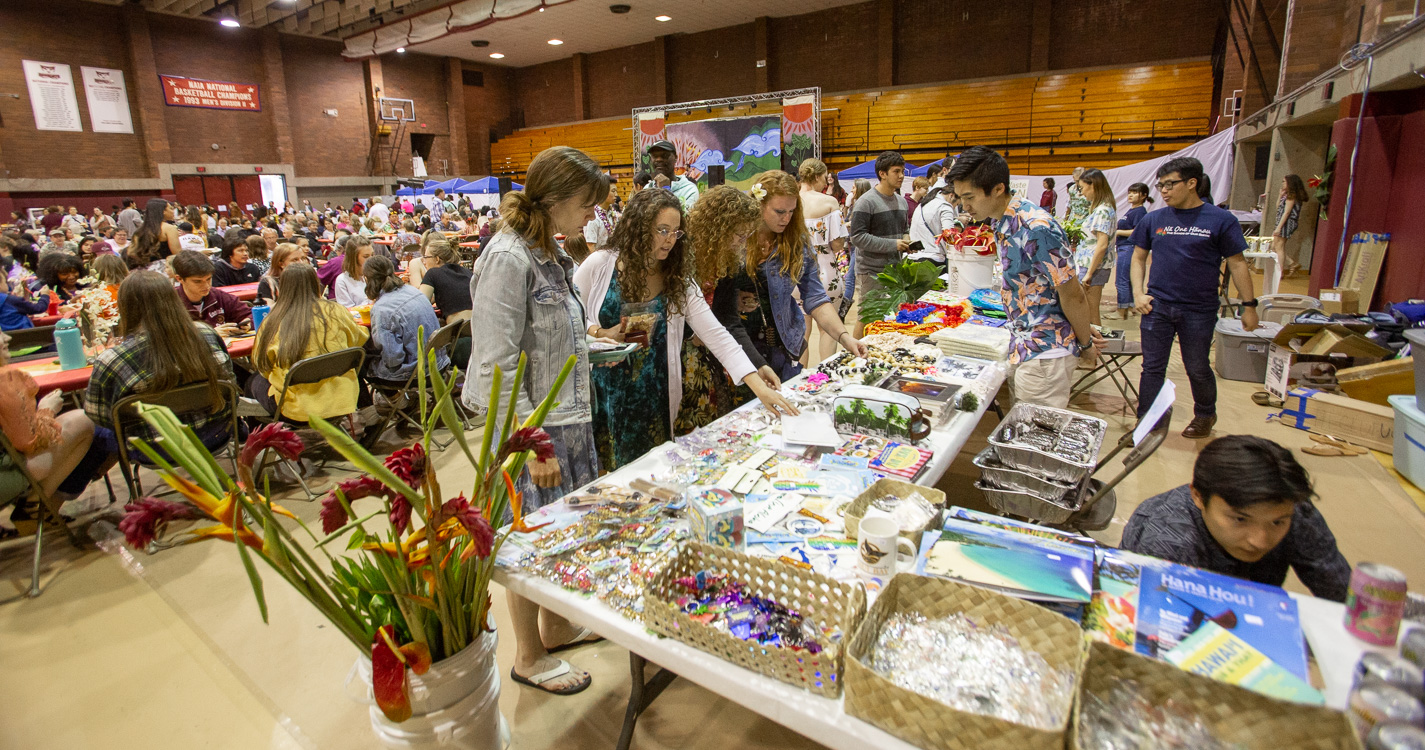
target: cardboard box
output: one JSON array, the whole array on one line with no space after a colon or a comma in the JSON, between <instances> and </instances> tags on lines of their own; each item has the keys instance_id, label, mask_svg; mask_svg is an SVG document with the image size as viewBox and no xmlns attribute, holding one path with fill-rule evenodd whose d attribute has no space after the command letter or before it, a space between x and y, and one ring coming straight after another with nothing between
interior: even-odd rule
<instances>
[{"instance_id":1,"label":"cardboard box","mask_svg":"<svg viewBox=\"0 0 1425 750\"><path fill-rule=\"evenodd\" d=\"M1346 259L1343 265L1340 280L1341 288L1357 290L1359 298L1359 307L1369 310L1389 243L1390 235L1386 233L1359 232L1352 236Z\"/></svg>"},{"instance_id":2,"label":"cardboard box","mask_svg":"<svg viewBox=\"0 0 1425 750\"><path fill-rule=\"evenodd\" d=\"M1389 453L1394 452L1394 409L1348 397L1299 388L1291 391L1285 401L1285 409L1275 416L1279 422L1306 431L1330 436L1358 445Z\"/></svg>"},{"instance_id":3,"label":"cardboard box","mask_svg":"<svg viewBox=\"0 0 1425 750\"><path fill-rule=\"evenodd\" d=\"M1268 354L1267 372L1264 381L1266 390L1279 399L1285 399L1292 384L1310 371L1317 370L1329 371L1374 363L1393 355L1392 351L1376 344L1360 334L1369 331L1370 325L1347 325L1339 324L1292 324L1284 326L1274 338Z\"/></svg>"},{"instance_id":4,"label":"cardboard box","mask_svg":"<svg viewBox=\"0 0 1425 750\"><path fill-rule=\"evenodd\" d=\"M1357 290L1343 287L1321 289L1319 297L1322 311L1328 314L1335 314L1339 313L1354 314L1358 313L1360 307L1359 303L1360 295Z\"/></svg>"},{"instance_id":5,"label":"cardboard box","mask_svg":"<svg viewBox=\"0 0 1425 750\"><path fill-rule=\"evenodd\" d=\"M1337 380L1344 393L1353 398L1381 405L1389 405L1387 400L1390 395L1415 393L1416 387L1414 373L1413 357L1406 357L1363 366L1337 370Z\"/></svg>"}]
</instances>

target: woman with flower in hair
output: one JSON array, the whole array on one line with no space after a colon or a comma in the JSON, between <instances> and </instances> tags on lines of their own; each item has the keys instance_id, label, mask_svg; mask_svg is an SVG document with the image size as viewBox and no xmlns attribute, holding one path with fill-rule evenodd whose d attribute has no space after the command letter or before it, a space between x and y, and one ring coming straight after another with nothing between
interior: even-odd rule
<instances>
[{"instance_id":1,"label":"woman with flower in hair","mask_svg":"<svg viewBox=\"0 0 1425 750\"><path fill-rule=\"evenodd\" d=\"M636 340L645 345L617 364L595 369L594 428L601 466L611 471L638 458L672 437L673 418L678 414L683 395L682 350L685 322L708 347L734 380L743 382L774 412L796 414L795 409L762 378L736 341L713 315L696 281L692 254L683 239L681 203L670 191L652 190L635 194L610 239L611 248L592 253L575 275L575 283L584 295L587 334L621 341Z\"/></svg>"},{"instance_id":2,"label":"woman with flower in hair","mask_svg":"<svg viewBox=\"0 0 1425 750\"><path fill-rule=\"evenodd\" d=\"M806 348L805 315L810 315L823 333L858 356L863 356L866 348L842 323L820 280L815 256L800 204L798 183L792 176L779 170L772 170L755 176L749 194L761 204L761 215L756 229L746 240L740 270L715 291L713 308L724 323L739 315L760 356L783 381L794 376L802 369L798 361ZM793 295L794 289L800 292L800 303Z\"/></svg>"}]
</instances>

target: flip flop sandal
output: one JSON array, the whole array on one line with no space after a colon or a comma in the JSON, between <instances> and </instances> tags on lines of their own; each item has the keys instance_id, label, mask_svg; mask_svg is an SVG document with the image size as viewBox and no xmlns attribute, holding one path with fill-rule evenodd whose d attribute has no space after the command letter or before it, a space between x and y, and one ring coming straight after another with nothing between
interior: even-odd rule
<instances>
[{"instance_id":1,"label":"flip flop sandal","mask_svg":"<svg viewBox=\"0 0 1425 750\"><path fill-rule=\"evenodd\" d=\"M1368 450L1334 437L1313 433L1308 436L1313 441L1324 446L1329 446L1338 449L1345 455L1365 455Z\"/></svg>"},{"instance_id":2,"label":"flip flop sandal","mask_svg":"<svg viewBox=\"0 0 1425 750\"><path fill-rule=\"evenodd\" d=\"M510 671L510 678L516 682L551 694L565 696L580 693L589 687L592 681L592 677L588 676L579 684L564 689L554 689L543 686L546 682L570 673L572 669L571 665L566 661L560 658L558 667L527 678L518 675L512 667Z\"/></svg>"},{"instance_id":3,"label":"flip flop sandal","mask_svg":"<svg viewBox=\"0 0 1425 750\"><path fill-rule=\"evenodd\" d=\"M547 653L553 654L591 644L605 640L602 636L589 637L595 634L588 628L582 628L572 639L562 644L552 648L547 649Z\"/></svg>"},{"instance_id":4,"label":"flip flop sandal","mask_svg":"<svg viewBox=\"0 0 1425 750\"><path fill-rule=\"evenodd\" d=\"M1323 444L1314 444L1309 446L1302 448L1302 452L1312 455L1327 457L1344 456L1348 453L1333 445Z\"/></svg>"}]
</instances>

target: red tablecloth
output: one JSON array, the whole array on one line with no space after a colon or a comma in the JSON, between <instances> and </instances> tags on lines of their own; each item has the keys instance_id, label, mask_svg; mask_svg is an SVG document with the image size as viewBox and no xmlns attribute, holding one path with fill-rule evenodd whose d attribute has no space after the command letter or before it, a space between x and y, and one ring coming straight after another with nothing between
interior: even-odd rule
<instances>
[{"instance_id":1,"label":"red tablecloth","mask_svg":"<svg viewBox=\"0 0 1425 750\"><path fill-rule=\"evenodd\" d=\"M459 243L459 246L463 248L474 249L478 249L481 243L478 241L474 241L472 242L465 242Z\"/></svg>"},{"instance_id":2,"label":"red tablecloth","mask_svg":"<svg viewBox=\"0 0 1425 750\"><path fill-rule=\"evenodd\" d=\"M36 327L52 326L65 316L59 315L42 315L35 315L30 317L32 324Z\"/></svg>"},{"instance_id":3,"label":"red tablecloth","mask_svg":"<svg viewBox=\"0 0 1425 750\"><path fill-rule=\"evenodd\" d=\"M67 371L61 370L57 359L44 358L40 360L13 364L18 368L29 373L37 383L39 395L54 390L69 392L84 390L87 386L92 373L92 366ZM229 354L233 357L248 357L253 350L255 337L249 336L244 338L226 339Z\"/></svg>"},{"instance_id":4,"label":"red tablecloth","mask_svg":"<svg viewBox=\"0 0 1425 750\"><path fill-rule=\"evenodd\" d=\"M239 299L250 302L255 299L259 283L255 282L253 283L216 287L216 288L233 295Z\"/></svg>"}]
</instances>

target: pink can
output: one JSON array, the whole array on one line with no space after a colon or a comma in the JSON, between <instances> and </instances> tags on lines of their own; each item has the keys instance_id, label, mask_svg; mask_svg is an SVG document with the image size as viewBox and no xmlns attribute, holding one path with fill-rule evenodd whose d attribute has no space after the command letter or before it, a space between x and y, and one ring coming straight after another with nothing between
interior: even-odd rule
<instances>
[{"instance_id":1,"label":"pink can","mask_svg":"<svg viewBox=\"0 0 1425 750\"><path fill-rule=\"evenodd\" d=\"M1390 646L1396 643L1406 602L1407 586L1405 575L1394 568L1377 563L1363 562L1356 567L1351 576L1350 587L1345 605L1346 614L1344 624L1347 630L1360 639L1376 645Z\"/></svg>"}]
</instances>

